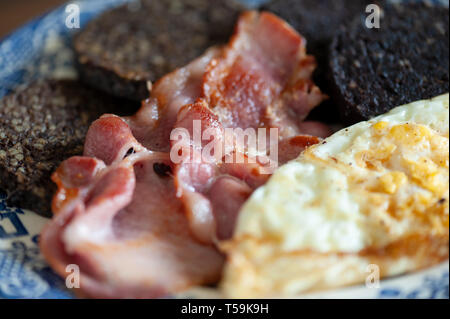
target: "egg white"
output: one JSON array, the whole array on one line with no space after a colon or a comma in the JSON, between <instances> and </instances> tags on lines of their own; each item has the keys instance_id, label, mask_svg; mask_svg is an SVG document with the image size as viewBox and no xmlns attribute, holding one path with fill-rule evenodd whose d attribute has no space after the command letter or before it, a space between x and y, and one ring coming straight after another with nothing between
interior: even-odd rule
<instances>
[{"instance_id":1,"label":"egg white","mask_svg":"<svg viewBox=\"0 0 450 319\"><path fill-rule=\"evenodd\" d=\"M233 240L223 244L224 251L229 254L229 262L226 268L223 286L230 297L248 295L265 296L264 292L297 293L312 289L322 279L314 278L314 263L318 261L315 257L296 259L304 264L291 265L289 254L320 254L320 260L335 266L317 273L332 278L337 274L349 275L349 279L336 280L346 284L362 279L360 275L352 277L351 272L363 273L370 260L358 257L358 253L369 248L383 248L413 233L425 233L448 238L448 172L449 94L429 100L421 101L398 107L386 114L342 130L319 144L308 149L297 159L279 168L266 185L256 190L241 210ZM396 265L390 263L385 272L389 275L411 269L415 265L407 265L409 259L396 258ZM320 287L340 285L321 282ZM302 266L309 270L301 275ZM347 254L345 261L338 254Z\"/></svg>"}]
</instances>

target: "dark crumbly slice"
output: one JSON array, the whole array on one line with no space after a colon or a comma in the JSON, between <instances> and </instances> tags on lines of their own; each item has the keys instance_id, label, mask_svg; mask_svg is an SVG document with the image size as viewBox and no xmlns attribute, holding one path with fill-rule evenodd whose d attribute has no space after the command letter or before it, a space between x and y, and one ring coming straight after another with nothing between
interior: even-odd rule
<instances>
[{"instance_id":1,"label":"dark crumbly slice","mask_svg":"<svg viewBox=\"0 0 450 319\"><path fill-rule=\"evenodd\" d=\"M380 114L387 112L394 107L422 99L426 99L445 93L449 91L449 13L448 8L423 4L411 4L407 5L391 5L386 7L380 25L380 29L366 29L363 16L344 26L334 40L332 44L330 65L331 64L333 79L333 99L338 102L343 120L349 124L368 119Z\"/></svg>"},{"instance_id":2,"label":"dark crumbly slice","mask_svg":"<svg viewBox=\"0 0 450 319\"><path fill-rule=\"evenodd\" d=\"M121 6L105 13L87 25L85 29L74 38L74 45L78 58L79 71L83 80L90 85L117 96L139 101L143 100L148 97L146 81L155 81L177 68L185 65L200 55L209 47L221 43L225 43L232 33L239 14L245 8L233 0L142 0L131 4Z\"/></svg>"},{"instance_id":3,"label":"dark crumbly slice","mask_svg":"<svg viewBox=\"0 0 450 319\"><path fill-rule=\"evenodd\" d=\"M339 29L341 25L364 13L367 5L373 3L383 3L383 1L377 0L274 0L262 6L263 10L272 12L284 19L298 31L307 41L307 47L308 53L316 57L318 65L314 75L314 80L324 93L328 94L330 90L328 76L330 72L329 67L329 47L333 37ZM332 100L328 100L311 112L309 119L319 120L334 123L339 117L337 108Z\"/></svg>"},{"instance_id":4,"label":"dark crumbly slice","mask_svg":"<svg viewBox=\"0 0 450 319\"><path fill-rule=\"evenodd\" d=\"M365 12L365 9L368 4L378 2L373 0L278 0L274 0L262 6L262 10L270 11L284 19L298 31L307 41L307 47L308 53L314 55L318 61L318 71L323 77L328 61L328 51L329 45L333 37L341 25Z\"/></svg>"},{"instance_id":5,"label":"dark crumbly slice","mask_svg":"<svg viewBox=\"0 0 450 319\"><path fill-rule=\"evenodd\" d=\"M50 178L51 174L61 162L71 156L82 154L84 139L90 123L105 113L114 112L119 108L116 101L103 94L88 88L74 81L50 81L37 82L26 87L22 87L13 93L0 100L0 189L7 191L7 203L12 206L30 209L43 215L49 215L51 199L56 188Z\"/></svg>"}]
</instances>

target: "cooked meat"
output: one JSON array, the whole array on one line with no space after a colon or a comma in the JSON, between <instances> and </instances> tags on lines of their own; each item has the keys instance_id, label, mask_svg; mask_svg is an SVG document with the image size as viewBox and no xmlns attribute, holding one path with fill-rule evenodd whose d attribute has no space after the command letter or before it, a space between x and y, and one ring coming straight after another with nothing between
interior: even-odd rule
<instances>
[{"instance_id":1,"label":"cooked meat","mask_svg":"<svg viewBox=\"0 0 450 319\"><path fill-rule=\"evenodd\" d=\"M282 136L288 141L292 135L323 131L323 126L316 122L304 126L301 120L324 97L310 79L315 66L314 59L304 53L304 43L298 34L281 20L271 14L251 12L243 15L238 24L237 33L225 48L210 50L187 66L166 76L154 86L151 96L133 118L105 115L92 124L87 134L84 152L85 157L74 157L65 161L52 177L59 186L54 205L55 217L41 235L41 249L52 267L62 275L66 264L76 262L81 268L83 295L93 297L159 297L186 289L191 286L216 283L220 277L224 259L211 241L214 236L229 237L233 230L235 218L243 202L256 186L263 184L269 175L258 174L259 165L233 164L213 165L214 175L203 175L187 162L173 163L169 155L170 145L170 132L174 127L190 129L193 120L198 119L218 130L221 126L280 127L284 130ZM205 220L219 225L217 230L199 220L199 210L189 199L202 197L213 210L206 210ZM318 138L305 136L294 143L296 149L319 142ZM246 75L251 79L237 91L234 79ZM245 115L250 104L258 111L256 119ZM199 189L197 183L206 180L204 189ZM220 98L221 107L216 105L213 98ZM263 122L259 114L268 113ZM240 99L242 103L236 103L231 96ZM229 90L222 88L229 83ZM242 113L241 117L229 116ZM267 38L273 45L267 46ZM290 149L289 157L295 156Z\"/></svg>"},{"instance_id":2,"label":"cooked meat","mask_svg":"<svg viewBox=\"0 0 450 319\"><path fill-rule=\"evenodd\" d=\"M314 58L306 54L305 43L298 33L273 14L250 12L242 15L239 21L236 34L220 58L216 59L214 65L209 67L204 78L204 99L179 112L178 121L175 126L192 132L192 120L201 120L203 133L209 128L216 129L224 141L223 129L228 128L278 128L280 141L300 135L310 134L309 129L323 126L315 122L312 126L306 126L303 121L311 110L319 104L325 97L311 79L312 74L316 66ZM238 211L249 195L267 180L263 165L256 163L235 163L228 165L221 160L216 163L194 162L189 157L186 162L177 163L175 173L177 189L184 203L193 232L202 241L213 242L217 229L221 238L231 237ZM246 145L237 145L234 149L223 155L235 159L237 155ZM194 142L187 141L186 149ZM248 151L247 156L255 156ZM195 152L193 147L191 154Z\"/></svg>"}]
</instances>

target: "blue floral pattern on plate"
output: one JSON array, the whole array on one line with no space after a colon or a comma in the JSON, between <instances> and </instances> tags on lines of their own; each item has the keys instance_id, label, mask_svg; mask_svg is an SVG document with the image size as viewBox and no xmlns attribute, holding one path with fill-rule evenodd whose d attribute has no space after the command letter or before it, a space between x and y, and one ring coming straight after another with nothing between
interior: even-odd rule
<instances>
[{"instance_id":1,"label":"blue floral pattern on plate","mask_svg":"<svg viewBox=\"0 0 450 319\"><path fill-rule=\"evenodd\" d=\"M0 298L73 298L73 293L66 288L64 280L55 274L46 263L41 254L37 245L40 231L48 220L28 211L9 207L4 202L5 196L0 190ZM62 6L32 21L0 41L0 98L21 84L27 83L37 78L72 78L77 76L74 67L74 57L69 43L74 31L65 26L66 6ZM330 298L449 298L449 276L448 262L424 272L383 281L380 289L370 289L363 287L356 287L318 294L314 297ZM82 0L71 3L79 4L80 9L80 23L82 27L91 19L105 10L124 3L133 2L138 0ZM265 1L263 0L242 0L251 6ZM433 0L439 2L448 6L448 0ZM397 2L402 0L391 0Z\"/></svg>"},{"instance_id":2,"label":"blue floral pattern on plate","mask_svg":"<svg viewBox=\"0 0 450 319\"><path fill-rule=\"evenodd\" d=\"M71 298L72 294L66 290L63 280L56 275L47 264L40 253L38 246L39 233L46 221L46 219L36 215L36 214L16 208L8 207L4 201L5 195L0 192L0 298Z\"/></svg>"}]
</instances>

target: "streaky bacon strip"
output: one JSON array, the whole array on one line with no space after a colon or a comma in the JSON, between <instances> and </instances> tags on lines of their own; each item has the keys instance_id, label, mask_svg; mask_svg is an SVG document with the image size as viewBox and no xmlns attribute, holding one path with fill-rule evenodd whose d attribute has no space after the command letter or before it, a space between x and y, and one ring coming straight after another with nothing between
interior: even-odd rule
<instances>
[{"instance_id":1,"label":"streaky bacon strip","mask_svg":"<svg viewBox=\"0 0 450 319\"><path fill-rule=\"evenodd\" d=\"M212 283L219 279L224 257L212 245L204 245L195 240L190 232L181 202L176 199L173 179L169 176L159 176L155 169L155 165L171 165L168 155L163 153L141 152L130 156L117 164L106 167L100 160L84 157L72 158L63 163L60 169L54 174L53 179L60 185L59 192L79 194L71 199L56 195L54 205L57 209L53 220L41 234L41 248L52 268L60 274L65 274L67 264L78 264L81 269L81 284L83 296L102 298L155 298L186 289L191 286ZM84 182L73 186L73 170Z\"/></svg>"},{"instance_id":2,"label":"streaky bacon strip","mask_svg":"<svg viewBox=\"0 0 450 319\"><path fill-rule=\"evenodd\" d=\"M100 159L109 165L122 160L128 153L141 151L145 149L135 138L129 126L125 121L125 120L117 116L108 114L101 117L101 118L92 123L87 133L84 148L84 156Z\"/></svg>"},{"instance_id":3,"label":"streaky bacon strip","mask_svg":"<svg viewBox=\"0 0 450 319\"><path fill-rule=\"evenodd\" d=\"M180 112L175 128L183 128L188 131L190 137L194 137L193 126L194 120L199 122L202 135L208 129L214 128L215 137L208 140L201 140L202 145L196 146L193 140L173 141L172 151L180 150L189 154L180 163L176 164L174 173L177 196L183 201L192 232L200 242L211 243L218 239L225 239L231 236L239 209L255 188L265 183L269 176L261 174L262 164L248 162L240 163L233 161L226 162L226 158L231 157L235 159L238 147L225 149L222 157L218 159L214 157L207 161L199 154L208 144L215 143L220 144L225 141L224 129L219 119L210 109L205 101L200 99L197 103L184 107ZM235 142L233 137L231 144ZM247 156L243 155L244 161Z\"/></svg>"},{"instance_id":4,"label":"streaky bacon strip","mask_svg":"<svg viewBox=\"0 0 450 319\"><path fill-rule=\"evenodd\" d=\"M171 148L170 134L174 126L192 131L192 119L199 119L202 123L202 131L212 128L218 133L218 143L228 138L223 135L223 128L278 127L281 133L280 162L291 159L307 146L317 143L319 139L311 135L326 137L328 128L321 124L302 122L307 113L325 98L309 79L315 67L314 58L306 56L303 39L281 20L270 14L251 12L243 15L229 45L223 48L213 48L192 63L166 76L153 86L150 98L144 102L139 112L132 117L122 118L112 115L105 115L93 123L86 137L84 157L75 157L64 161L52 177L58 187L53 203L54 218L41 235L40 246L45 257L58 274L65 277L67 264L78 264L81 270L81 294L88 297L125 298L149 298L160 297L183 290L191 286L215 283L219 279L224 258L213 244L214 241L231 237L240 207L256 188L263 184L269 176L260 173L264 166L258 159L254 164L214 161L193 163L188 161L174 164L167 153ZM225 159L241 156L245 145L234 145L223 153ZM197 153L195 145L188 141L186 147Z\"/></svg>"},{"instance_id":5,"label":"streaky bacon strip","mask_svg":"<svg viewBox=\"0 0 450 319\"><path fill-rule=\"evenodd\" d=\"M182 203L176 196L168 153L153 152L148 149L168 151L170 144L170 132L176 120L179 109L186 103L194 101L200 93L203 76L206 66L219 51L213 48L187 66L168 75L155 84L150 97L135 116L122 118L109 114L103 116L92 124L87 134L84 149L84 157L75 157L63 162L52 177L59 188L53 200L54 218L41 234L40 247L45 257L54 270L62 276L66 275L67 264L78 264L81 269L81 296L102 298L156 298L183 290L191 286L214 283L219 280L224 258L214 246L200 243L192 236Z\"/></svg>"},{"instance_id":6,"label":"streaky bacon strip","mask_svg":"<svg viewBox=\"0 0 450 319\"><path fill-rule=\"evenodd\" d=\"M170 148L170 133L177 119L177 114L182 106L193 103L201 96L203 79L206 68L214 57L218 56L221 51L219 48L211 48L203 55L186 66L175 71L165 76L154 85L151 90L151 97L143 102L140 110L133 116L125 119L129 124L135 138L143 145L147 148L154 151L168 152Z\"/></svg>"},{"instance_id":7,"label":"streaky bacon strip","mask_svg":"<svg viewBox=\"0 0 450 319\"><path fill-rule=\"evenodd\" d=\"M214 58L207 68L203 85L203 95L211 109L218 115L222 124L226 127L254 128L265 127L279 127L281 137L288 137L309 133L300 131L298 126L306 117L312 109L327 98L311 80L312 75L316 66L315 58L306 54L305 40L291 27L273 14L267 13L248 12L243 14L238 23L237 31L220 57Z\"/></svg>"},{"instance_id":8,"label":"streaky bacon strip","mask_svg":"<svg viewBox=\"0 0 450 319\"><path fill-rule=\"evenodd\" d=\"M281 164L296 157L305 147L319 142L317 137L306 135L311 132L326 137L329 132L327 127L318 123L302 123L310 111L326 98L310 79L316 66L314 57L306 55L305 41L297 32L284 22L270 13L247 12L240 18L235 34L221 55L212 59L206 70L202 98L180 112L175 127L188 129L192 138L192 121L201 120L201 134L212 127L219 131L218 142L225 140L223 128L278 128L281 147ZM195 160L191 157L175 166L175 174L177 194L183 201L192 230L199 241L210 243L231 237L240 207L255 189L266 181L269 176L260 174L262 166L258 162L241 164L223 165L227 157L236 155L246 149L246 145L233 144L234 148L225 151L222 162L214 163ZM191 139L185 147L193 154L197 152ZM203 141L203 147L212 141ZM196 159L201 159L198 153ZM217 191L220 185L221 192Z\"/></svg>"}]
</instances>

